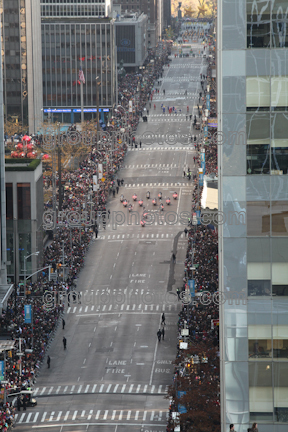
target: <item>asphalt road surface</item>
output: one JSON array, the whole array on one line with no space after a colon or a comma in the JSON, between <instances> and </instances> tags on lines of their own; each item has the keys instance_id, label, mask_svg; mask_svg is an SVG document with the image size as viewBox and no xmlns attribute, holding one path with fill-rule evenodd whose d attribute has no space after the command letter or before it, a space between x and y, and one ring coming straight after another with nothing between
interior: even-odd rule
<instances>
[{"instance_id":1,"label":"asphalt road surface","mask_svg":"<svg viewBox=\"0 0 288 432\"><path fill-rule=\"evenodd\" d=\"M81 304L71 302L65 309L66 330L59 329L50 349L51 365L50 370L44 365L34 389L38 405L16 415L17 431L46 430L53 432L68 431L127 432L138 431L161 432L166 430L166 420L169 403L165 396L173 377L173 362L176 354L177 316L180 306L176 293L176 288L182 286L183 268L186 252L187 240L183 231L187 223L187 214L191 209L191 192L192 182L183 176L183 169L189 167L194 172L194 146L190 144L191 121L186 119L187 104L191 115L196 113L200 83L199 76L206 68L202 57L176 58L166 69L160 87L160 92L155 99L156 110L149 108L148 123L140 123L137 133L141 140L143 148L129 149L119 176L126 181L116 197L109 200L110 218L104 231L100 221L99 237L93 241L86 259L86 263L77 283L77 290L82 292ZM137 217L142 217L143 209L131 200L134 193L144 201L145 210L151 211L156 217L142 228ZM120 201L121 193L134 205L134 220L130 220ZM156 334L161 325L161 315L164 310L166 318L165 338L159 343ZM161 213L158 206L152 206L152 199L162 192L165 210ZM177 107L177 114L163 115L162 105ZM158 137L148 145L143 137L145 130ZM177 134L177 142L172 145L164 137ZM67 337L67 349L63 350L62 337ZM169 196L172 204L167 206L164 199ZM174 201L172 195L175 190L178 194L178 199ZM151 196L150 201L145 196L149 189ZM176 263L172 258L173 251L176 256Z\"/></svg>"}]
</instances>

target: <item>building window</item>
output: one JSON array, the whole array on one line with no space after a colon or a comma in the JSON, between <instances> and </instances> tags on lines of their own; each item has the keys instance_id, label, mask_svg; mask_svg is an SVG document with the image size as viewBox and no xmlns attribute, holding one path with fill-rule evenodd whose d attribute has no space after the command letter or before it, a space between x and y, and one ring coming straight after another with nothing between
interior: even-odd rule
<instances>
[{"instance_id":1,"label":"building window","mask_svg":"<svg viewBox=\"0 0 288 432\"><path fill-rule=\"evenodd\" d=\"M270 47L270 0L247 0L246 4L247 18L247 48L265 48Z\"/></svg>"},{"instance_id":2,"label":"building window","mask_svg":"<svg viewBox=\"0 0 288 432\"><path fill-rule=\"evenodd\" d=\"M6 219L13 220L13 184L11 183L6 183Z\"/></svg>"},{"instance_id":3,"label":"building window","mask_svg":"<svg viewBox=\"0 0 288 432\"><path fill-rule=\"evenodd\" d=\"M28 183L17 183L17 193L18 215L18 219L23 220L30 220L31 218L31 201L30 184Z\"/></svg>"}]
</instances>

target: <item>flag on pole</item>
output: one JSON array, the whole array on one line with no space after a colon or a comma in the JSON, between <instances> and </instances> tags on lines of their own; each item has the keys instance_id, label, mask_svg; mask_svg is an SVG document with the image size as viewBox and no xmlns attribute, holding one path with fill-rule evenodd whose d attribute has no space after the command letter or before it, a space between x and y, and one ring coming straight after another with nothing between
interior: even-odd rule
<instances>
[{"instance_id":1,"label":"flag on pole","mask_svg":"<svg viewBox=\"0 0 288 432\"><path fill-rule=\"evenodd\" d=\"M82 68L82 66L80 66L79 73L79 81L83 83L84 85L85 83L85 79L84 74Z\"/></svg>"}]
</instances>

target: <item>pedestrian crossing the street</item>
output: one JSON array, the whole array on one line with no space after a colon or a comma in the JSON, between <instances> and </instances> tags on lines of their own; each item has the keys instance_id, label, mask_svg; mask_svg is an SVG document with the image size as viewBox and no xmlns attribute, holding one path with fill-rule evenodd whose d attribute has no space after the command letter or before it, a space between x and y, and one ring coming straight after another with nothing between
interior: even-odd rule
<instances>
[{"instance_id":1,"label":"pedestrian crossing the street","mask_svg":"<svg viewBox=\"0 0 288 432\"><path fill-rule=\"evenodd\" d=\"M65 422L70 423L74 423L78 421L90 421L91 423L97 421L101 422L104 421L106 422L111 421L116 422L135 421L140 423L144 421L148 421L158 423L161 421L165 423L168 418L168 413L165 411L157 411L151 410L147 411L133 410L91 410L81 410L42 412L30 412L16 413L15 418L16 424L34 424L45 423L45 425L52 423L61 423Z\"/></svg>"},{"instance_id":2,"label":"pedestrian crossing the street","mask_svg":"<svg viewBox=\"0 0 288 432\"><path fill-rule=\"evenodd\" d=\"M76 385L47 386L35 387L33 390L33 397L46 396L62 395L83 394L133 394L138 395L145 394L162 395L166 395L168 390L168 386L162 385L126 384L119 384L100 383L96 384Z\"/></svg>"},{"instance_id":3,"label":"pedestrian crossing the street","mask_svg":"<svg viewBox=\"0 0 288 432\"><path fill-rule=\"evenodd\" d=\"M123 304L97 305L97 295L95 295L95 305L83 306L69 306L67 309L66 314L80 314L84 313L86 314L93 313L91 314L112 313L122 313L126 312L135 313L153 312L157 313L168 312L177 312L179 308L178 304L166 305L165 303L161 305L129 304ZM99 297L99 303L103 300ZM108 293L102 293L103 295Z\"/></svg>"}]
</instances>

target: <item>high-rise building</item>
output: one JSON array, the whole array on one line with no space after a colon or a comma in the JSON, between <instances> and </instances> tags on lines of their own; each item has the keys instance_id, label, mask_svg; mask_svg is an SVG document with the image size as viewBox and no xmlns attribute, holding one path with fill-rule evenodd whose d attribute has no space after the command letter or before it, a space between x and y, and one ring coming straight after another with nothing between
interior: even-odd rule
<instances>
[{"instance_id":1,"label":"high-rise building","mask_svg":"<svg viewBox=\"0 0 288 432\"><path fill-rule=\"evenodd\" d=\"M85 79L84 90L84 116L85 120L96 118L97 92L96 76L101 83L99 90L99 111L104 122L104 113L108 114L115 102L115 48L114 20L107 17L106 14L110 14L110 2L94 2L75 1L68 4L62 2L52 3L45 0L41 0L42 25L42 59L44 119L51 111L53 116L52 120L67 123L80 122L81 106L80 83L78 77L80 67L82 67Z\"/></svg>"},{"instance_id":2,"label":"high-rise building","mask_svg":"<svg viewBox=\"0 0 288 432\"><path fill-rule=\"evenodd\" d=\"M217 68L219 202L219 210L223 212L223 223L219 225L219 287L225 297L220 307L221 401L222 432L229 430L229 424L234 423L236 432L244 432L256 421L260 432L287 432L288 414L288 161L288 8L287 0L218 0L217 17ZM239 223L239 214L245 215L245 220Z\"/></svg>"},{"instance_id":3,"label":"high-rise building","mask_svg":"<svg viewBox=\"0 0 288 432\"><path fill-rule=\"evenodd\" d=\"M2 63L4 80L3 91L5 120L14 120L23 124L23 130L27 131L27 125L29 125L29 133L33 133L37 131L41 125L42 117L41 111L42 107L42 72L39 66L41 63L41 33L40 4L38 0L0 0L1 21L2 27L1 37L2 43Z\"/></svg>"},{"instance_id":4,"label":"high-rise building","mask_svg":"<svg viewBox=\"0 0 288 432\"><path fill-rule=\"evenodd\" d=\"M148 29L147 27L148 37L147 41L148 43L148 48L154 48L159 40L159 29L158 4L159 0L115 0L114 3L121 5L121 11L123 15L126 11L129 13L133 13L137 12L139 13L143 12L148 18ZM161 5L163 1L161 0Z\"/></svg>"}]
</instances>

